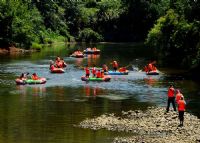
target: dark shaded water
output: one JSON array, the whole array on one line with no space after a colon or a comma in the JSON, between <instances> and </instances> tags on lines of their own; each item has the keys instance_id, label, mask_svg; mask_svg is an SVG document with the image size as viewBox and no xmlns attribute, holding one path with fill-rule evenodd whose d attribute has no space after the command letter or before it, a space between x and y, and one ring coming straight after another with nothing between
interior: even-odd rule
<instances>
[{"instance_id":1,"label":"dark shaded water","mask_svg":"<svg viewBox=\"0 0 200 143\"><path fill-rule=\"evenodd\" d=\"M148 56L151 51L149 51L139 44L101 44L95 45L103 52L98 56L89 56L83 59L78 59L67 57L76 49L82 49L87 46L81 45L62 45L51 47L40 52L31 54L6 56L1 56L0 67L0 142L5 142L10 143L15 142L23 143L34 142L45 142L60 143L64 142L73 143L94 143L111 142L114 137L124 135L123 133L111 132L103 130L98 131L94 131L87 129L81 129L74 126L86 118L97 116L106 113L114 113L118 114L122 111L141 109L144 110L149 106L166 106L166 94L168 86L171 83L182 90L187 102L187 110L200 117L200 84L194 81L186 79L178 74L173 75L169 74L170 69L160 69L162 73L158 76L146 76L144 72L130 71L130 74L126 76L113 76L111 82L102 83L96 82L85 83L79 79L85 73L78 66L91 65L95 64L100 67L103 63L109 64L112 60L117 60L121 66L132 65L128 68L133 69L141 68L147 61L150 57ZM23 72L37 73L42 77L49 79L45 85L36 85L16 86L14 79ZM54 59L58 55L62 56L68 64L65 74L51 74L48 69L49 67L49 60Z\"/></svg>"}]
</instances>

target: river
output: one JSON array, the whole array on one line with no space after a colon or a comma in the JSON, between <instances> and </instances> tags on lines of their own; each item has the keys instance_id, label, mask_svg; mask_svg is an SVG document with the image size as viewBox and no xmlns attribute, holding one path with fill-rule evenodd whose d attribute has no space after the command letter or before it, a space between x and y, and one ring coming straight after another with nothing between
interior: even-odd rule
<instances>
[{"instance_id":1,"label":"river","mask_svg":"<svg viewBox=\"0 0 200 143\"><path fill-rule=\"evenodd\" d=\"M103 43L94 45L101 50L101 55L89 55L82 59L73 58L68 56L76 49L84 49L89 45L69 45L61 44L46 48L39 52L28 54L19 55L1 56L0 65L0 142L13 143L24 143L37 142L60 143L64 142L71 143L94 143L111 142L115 136L126 136L126 134L102 130L96 131L76 127L76 125L85 119L94 117L106 113L112 113L119 114L123 111L145 109L150 106L166 106L166 95L169 84L174 84L175 88L180 88L185 97L187 104L187 111L192 113L200 117L200 83L180 75L176 71L176 74L171 74L174 69L164 68L160 68L161 74L157 76L148 76L143 72L137 71L152 58L150 49L145 48L142 44L126 43ZM94 64L99 67L104 63L110 66L111 60L118 60L121 67L129 65L130 72L129 75L121 76L113 76L110 82L84 82L79 78L85 73L80 67L88 64L90 67ZM16 86L15 79L23 72L36 73L41 77L47 77L47 83L43 85L34 85ZM58 55L64 58L68 66L64 74L51 74L49 71L49 61L55 59Z\"/></svg>"}]
</instances>

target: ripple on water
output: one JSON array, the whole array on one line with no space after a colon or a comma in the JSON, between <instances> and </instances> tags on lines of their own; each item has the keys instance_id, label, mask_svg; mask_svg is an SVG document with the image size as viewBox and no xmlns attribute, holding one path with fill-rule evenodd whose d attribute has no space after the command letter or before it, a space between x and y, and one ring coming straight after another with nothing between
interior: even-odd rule
<instances>
[{"instance_id":1,"label":"ripple on water","mask_svg":"<svg viewBox=\"0 0 200 143\"><path fill-rule=\"evenodd\" d=\"M102 98L107 98L111 100L124 100L131 97L132 96L134 96L143 101L150 101L154 102L155 101L159 103L163 103L164 98L165 100L166 88L158 86L159 85L163 83L158 83L158 81L162 78L162 74L158 76L147 76L144 72L130 71L129 75L119 76L121 75L112 76L112 78L110 82L89 82L87 83L83 81L82 82L80 78L83 74L84 76L84 71L80 69L75 67L74 64L68 64L67 69L66 67L65 73L61 74L54 74L50 73L48 68L49 66L49 60L45 60L41 61L37 61L37 63L34 63L27 61L12 63L9 64L4 67L4 73L10 73L14 74L18 76L23 72L33 73L33 72L38 73L39 76L47 78L47 83L42 86L46 87L50 87L61 86L77 88L78 87L82 87L86 85L91 87L94 88L98 87L98 88L110 90L115 91L119 91L120 94L114 95L104 95L98 96ZM9 84L15 84L13 79L8 81L0 79L0 83ZM68 58L68 60L73 60L75 59Z\"/></svg>"}]
</instances>

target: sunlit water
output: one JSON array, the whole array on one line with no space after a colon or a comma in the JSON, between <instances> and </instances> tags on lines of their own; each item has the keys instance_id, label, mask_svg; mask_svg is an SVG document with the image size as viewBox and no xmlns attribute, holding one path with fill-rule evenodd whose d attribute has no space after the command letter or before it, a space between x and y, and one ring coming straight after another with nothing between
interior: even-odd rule
<instances>
[{"instance_id":1,"label":"sunlit water","mask_svg":"<svg viewBox=\"0 0 200 143\"><path fill-rule=\"evenodd\" d=\"M144 110L149 106L166 106L166 94L169 84L173 83L175 87L181 89L186 98L188 111L200 117L199 113L200 99L199 84L191 80L187 80L183 77L178 75L169 75L166 71L161 69L161 74L158 76L148 76L143 72L135 69L139 69L145 64L149 58L149 51L142 46L133 44L97 44L97 48L101 48L102 54L94 56L89 55L83 59L79 59L68 57L77 48L83 49L87 46L74 45L73 47L64 45L45 50L39 53L27 54L19 56L9 56L1 57L0 68L0 130L0 142L5 142L9 143L16 142L22 143L35 142L45 142L60 143L64 142L75 143L94 143L111 142L114 137L124 135L121 133L111 132L103 130L98 131L94 131L87 129L82 129L75 126L84 119L100 115L104 113L114 113L118 114L122 111L141 109ZM100 66L104 63L110 65L111 60L117 60L121 66L129 66L130 71L129 75L119 76L112 76L111 82L83 82L80 78L85 72L81 69L85 64ZM41 77L47 77L47 83L43 85L34 85L16 86L14 79L23 72L36 73ZM61 55L68 64L64 74L51 74L49 71L49 60L55 59L57 55Z\"/></svg>"}]
</instances>

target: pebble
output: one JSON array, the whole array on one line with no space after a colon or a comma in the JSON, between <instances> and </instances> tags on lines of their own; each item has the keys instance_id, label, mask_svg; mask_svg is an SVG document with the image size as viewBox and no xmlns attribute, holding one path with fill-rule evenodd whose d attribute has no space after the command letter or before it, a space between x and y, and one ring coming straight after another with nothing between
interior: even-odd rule
<instances>
[{"instance_id":1,"label":"pebble","mask_svg":"<svg viewBox=\"0 0 200 143\"><path fill-rule=\"evenodd\" d=\"M137 142L142 143L142 142L147 143L153 143L151 142L160 143L170 143L168 142L175 143L195 143L200 141L200 120L195 116L191 114L186 112L185 115L184 126L179 128L179 121L177 112L170 111L166 114L164 114L166 109L161 107L150 107L145 111L136 110L138 111L122 111L122 116L118 117L113 114L105 114L95 118L91 119L87 119L81 122L78 126L84 128L89 128L94 130L105 129L112 131L129 132L129 136L131 132L132 134L128 137L116 137L113 141L113 143L133 143Z\"/></svg>"}]
</instances>

